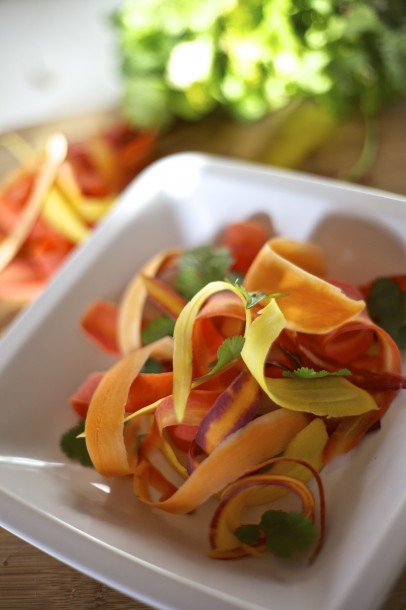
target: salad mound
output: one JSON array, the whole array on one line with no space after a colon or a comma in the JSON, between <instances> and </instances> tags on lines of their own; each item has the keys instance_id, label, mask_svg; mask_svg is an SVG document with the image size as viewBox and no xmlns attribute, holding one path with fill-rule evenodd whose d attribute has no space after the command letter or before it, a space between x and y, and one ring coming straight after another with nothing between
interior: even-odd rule
<instances>
[{"instance_id":1,"label":"salad mound","mask_svg":"<svg viewBox=\"0 0 406 610\"><path fill-rule=\"evenodd\" d=\"M400 350L393 337L372 318L367 305L372 285L360 287L327 277L323 253L317 246L274 235L269 224L249 220L228 225L215 245L185 250L177 248L158 253L135 274L119 304L102 301L92 303L82 317L81 328L99 347L116 355L117 361L109 370L92 373L69 400L82 422L73 435L85 437L87 457L102 476L132 476L135 496L146 505L174 514L190 513L212 497L218 502L208 529L211 557L228 560L267 551L284 558L306 550L312 560L322 547L326 516L324 492L320 472L327 463L354 448L369 430L376 428L399 390L406 387L406 378L402 376ZM280 498L293 499L288 509L280 509ZM249 517L251 506L261 513L258 522ZM69 442L65 435L61 446L72 454Z\"/></svg>"}]
</instances>

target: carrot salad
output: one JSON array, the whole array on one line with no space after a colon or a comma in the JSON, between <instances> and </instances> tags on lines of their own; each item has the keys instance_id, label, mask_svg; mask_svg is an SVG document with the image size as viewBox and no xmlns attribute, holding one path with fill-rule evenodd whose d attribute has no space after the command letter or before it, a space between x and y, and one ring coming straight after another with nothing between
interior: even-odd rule
<instances>
[{"instance_id":1,"label":"carrot salad","mask_svg":"<svg viewBox=\"0 0 406 610\"><path fill-rule=\"evenodd\" d=\"M208 531L211 557L219 559L231 559L268 551L283 558L305 550L312 560L321 549L325 531L326 507L321 472L325 465L354 448L368 432L377 428L398 392L406 387L406 378L402 376L400 350L395 338L370 312L367 305L373 286L356 286L327 277L324 256L318 246L275 235L266 223L249 220L228 225L215 245L186 250L178 248L161 252L146 262L130 282L119 304L103 301L92 302L81 321L82 330L101 348L117 356L116 362L109 370L93 372L70 398L71 405L83 423L83 434L90 462L102 476L130 478L138 501L170 513L186 515L213 497L217 502ZM277 500L290 494L294 509L280 509ZM246 517L248 507L259 507L260 520ZM404 280L394 282L404 297Z\"/></svg>"}]
</instances>

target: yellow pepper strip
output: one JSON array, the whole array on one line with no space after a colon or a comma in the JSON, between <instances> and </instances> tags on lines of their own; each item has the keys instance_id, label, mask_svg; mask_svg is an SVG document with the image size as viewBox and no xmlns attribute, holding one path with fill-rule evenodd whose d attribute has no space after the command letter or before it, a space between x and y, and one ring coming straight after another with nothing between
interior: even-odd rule
<instances>
[{"instance_id":1,"label":"yellow pepper strip","mask_svg":"<svg viewBox=\"0 0 406 610\"><path fill-rule=\"evenodd\" d=\"M144 280L144 276L150 276L154 277L165 264L171 259L176 257L181 251L178 247L177 249L167 250L159 253L147 261L146 263L130 282L121 302L120 307L118 325L118 337L120 348L123 354L127 354L141 346L141 326L144 306L147 299L148 295Z\"/></svg>"},{"instance_id":2,"label":"yellow pepper strip","mask_svg":"<svg viewBox=\"0 0 406 610\"><path fill-rule=\"evenodd\" d=\"M282 452L297 433L306 426L309 420L305 414L282 409L278 409L255 419L244 427L229 435L192 473L189 477L177 490L172 496L163 502L156 502L149 495L145 478L145 465L142 460L135 473L135 485L136 493L143 502L167 512L178 514L184 514L191 511L241 476L245 472L260 463Z\"/></svg>"},{"instance_id":3,"label":"yellow pepper strip","mask_svg":"<svg viewBox=\"0 0 406 610\"><path fill-rule=\"evenodd\" d=\"M18 251L33 227L41 211L46 196L54 181L60 166L64 160L67 152L67 143L65 138L60 134L55 134L50 137L46 143L44 153L45 157L34 184L33 189L27 201L19 222L14 229L0 244L0 271L5 268L14 257Z\"/></svg>"},{"instance_id":4,"label":"yellow pepper strip","mask_svg":"<svg viewBox=\"0 0 406 610\"><path fill-rule=\"evenodd\" d=\"M365 308L365 303L348 298L341 290L317 276L318 270L317 257L314 251L315 247L283 238L273 238L265 244L255 259L244 279L244 286L249 291L261 290L267 294L282 293L287 296L280 299L279 305L287 321L287 327L292 330L318 334L327 332L359 314Z\"/></svg>"},{"instance_id":5,"label":"yellow pepper strip","mask_svg":"<svg viewBox=\"0 0 406 610\"><path fill-rule=\"evenodd\" d=\"M174 375L173 384L174 407L179 423L183 418L189 394L192 386L193 364L192 342L194 322L202 306L209 297L221 291L230 291L238 295L245 305L245 299L238 287L224 281L214 281L203 287L186 305L181 312L176 322L174 330L174 345L173 368ZM246 309L246 315L248 321L250 318L250 311Z\"/></svg>"},{"instance_id":6,"label":"yellow pepper strip","mask_svg":"<svg viewBox=\"0 0 406 610\"><path fill-rule=\"evenodd\" d=\"M275 378L265 377L265 361L270 347L285 325L285 319L278 305L283 302L285 297L278 299L278 304L273 300L262 310L260 314L251 324L245 334L245 341L241 354L242 359L263 390L277 405L293 410L309 412L319 416L329 416L340 417L361 414L378 408L375 401L369 393L351 383L342 377L336 376L309 379L291 378Z\"/></svg>"},{"instance_id":7,"label":"yellow pepper strip","mask_svg":"<svg viewBox=\"0 0 406 610\"><path fill-rule=\"evenodd\" d=\"M103 377L96 389L90 402L85 425L85 435L87 448L93 464L97 471L104 475L122 475L129 474L134 471L134 465L130 463L123 435L124 425L124 411L131 384L149 357L166 355L172 351L172 340L166 337L145 347L133 352L115 364Z\"/></svg>"}]
</instances>

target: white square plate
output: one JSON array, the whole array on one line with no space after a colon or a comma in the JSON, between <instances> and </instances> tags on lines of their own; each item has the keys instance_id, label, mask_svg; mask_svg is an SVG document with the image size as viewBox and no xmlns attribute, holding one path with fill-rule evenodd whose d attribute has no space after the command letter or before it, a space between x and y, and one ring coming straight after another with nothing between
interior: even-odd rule
<instances>
[{"instance_id":1,"label":"white square plate","mask_svg":"<svg viewBox=\"0 0 406 610\"><path fill-rule=\"evenodd\" d=\"M179 517L152 511L135 500L128 480L105 480L93 471L70 463L59 450L60 435L76 422L66 399L90 371L106 367L112 361L98 352L81 334L77 323L85 307L95 298L118 298L131 276L146 259L159 250L178 244L189 246L210 241L217 231L231 220L244 219L257 212L269 212L279 233L298 239L312 240L325 247L331 274L362 282L381 274L406 272L406 199L385 193L248 164L194 154L182 154L169 157L148 168L124 193L120 202L83 247L78 249L43 294L10 329L0 342L0 485L1 521L6 528L74 567L127 594L160 608L182 610L233 609L256 610L374 610L380 606L406 561L406 491L404 469L406 461L406 396L400 394L385 417L380 431L369 435L354 451L330 464L322 473L327 495L328 524L326 542L321 554L311 567L286 563L273 566L267 558L220 562L207 558L207 526L213 506L209 502L192 516Z\"/></svg>"}]
</instances>

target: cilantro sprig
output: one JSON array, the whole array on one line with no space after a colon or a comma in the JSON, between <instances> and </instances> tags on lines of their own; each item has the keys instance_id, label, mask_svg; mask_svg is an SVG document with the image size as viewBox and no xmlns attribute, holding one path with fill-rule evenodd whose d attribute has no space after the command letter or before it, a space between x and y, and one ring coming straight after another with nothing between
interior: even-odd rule
<instances>
[{"instance_id":1,"label":"cilantro sprig","mask_svg":"<svg viewBox=\"0 0 406 610\"><path fill-rule=\"evenodd\" d=\"M141 370L142 373L153 374L161 373L165 370L164 369L161 363L157 360L151 357L147 359Z\"/></svg>"},{"instance_id":2,"label":"cilantro sprig","mask_svg":"<svg viewBox=\"0 0 406 610\"><path fill-rule=\"evenodd\" d=\"M370 288L366 302L369 313L379 326L386 330L391 337L395 340L399 347L406 348L406 294L394 280L382 277L374 280Z\"/></svg>"},{"instance_id":3,"label":"cilantro sprig","mask_svg":"<svg viewBox=\"0 0 406 610\"><path fill-rule=\"evenodd\" d=\"M332 371L322 370L317 371L309 367L302 366L292 371L283 371L283 377L306 379L310 379L321 378L332 376L343 376L350 375L351 371L347 368L343 368L336 371Z\"/></svg>"},{"instance_id":4,"label":"cilantro sprig","mask_svg":"<svg viewBox=\"0 0 406 610\"><path fill-rule=\"evenodd\" d=\"M84 437L78 438L79 435L83 435L84 430L85 420L81 419L78 423L62 435L60 442L60 447L67 457L73 461L87 467L93 467L93 465L89 455Z\"/></svg>"},{"instance_id":5,"label":"cilantro sprig","mask_svg":"<svg viewBox=\"0 0 406 610\"><path fill-rule=\"evenodd\" d=\"M276 298L286 296L285 293L274 293L268 294L260 290L254 291L248 291L241 283L239 279L237 279L233 282L230 282L237 288L243 296L246 302L245 306L247 310L254 307L258 304L264 301L269 302L272 298Z\"/></svg>"},{"instance_id":6,"label":"cilantro sprig","mask_svg":"<svg viewBox=\"0 0 406 610\"><path fill-rule=\"evenodd\" d=\"M245 287L241 285L238 280L233 284L237 287L244 297L246 302L245 309L250 309L254 307L261 302L269 298L267 294L262 291L255 291L249 292Z\"/></svg>"},{"instance_id":7,"label":"cilantro sprig","mask_svg":"<svg viewBox=\"0 0 406 610\"><path fill-rule=\"evenodd\" d=\"M189 300L207 284L213 281L224 280L227 276L233 263L233 259L228 248L224 247L213 247L205 245L185 251L179 258L177 263L178 269L175 279L175 287L180 294Z\"/></svg>"},{"instance_id":8,"label":"cilantro sprig","mask_svg":"<svg viewBox=\"0 0 406 610\"><path fill-rule=\"evenodd\" d=\"M302 513L293 511L269 510L263 513L259 524L248 524L240 526L235 530L235 534L242 543L250 545L254 545L264 538L267 549L276 556L284 559L288 558L295 552L304 551L314 543L317 538L317 529L314 523Z\"/></svg>"},{"instance_id":9,"label":"cilantro sprig","mask_svg":"<svg viewBox=\"0 0 406 610\"><path fill-rule=\"evenodd\" d=\"M175 321L170 317L166 315L161 315L153 319L142 329L141 334L141 338L144 345L149 344L166 336L172 336L174 331Z\"/></svg>"},{"instance_id":10,"label":"cilantro sprig","mask_svg":"<svg viewBox=\"0 0 406 610\"><path fill-rule=\"evenodd\" d=\"M240 335L226 338L217 351L217 360L213 363L209 372L199 378L199 381L204 380L216 374L220 371L239 358L245 341L244 337Z\"/></svg>"}]
</instances>

